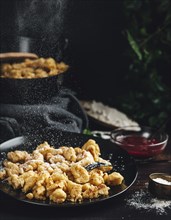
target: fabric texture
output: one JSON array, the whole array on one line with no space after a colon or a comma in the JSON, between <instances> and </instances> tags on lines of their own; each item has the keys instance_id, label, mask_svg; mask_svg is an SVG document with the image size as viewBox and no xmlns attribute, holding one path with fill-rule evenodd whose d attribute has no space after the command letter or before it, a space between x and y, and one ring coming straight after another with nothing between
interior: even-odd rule
<instances>
[{"instance_id":1,"label":"fabric texture","mask_svg":"<svg viewBox=\"0 0 171 220\"><path fill-rule=\"evenodd\" d=\"M0 104L0 143L7 140L21 135L25 135L33 133L33 134L41 132L41 133L45 132L49 132L52 130L60 130L81 133L88 125L88 120L86 114L82 108L73 91L63 88L56 96L49 100L40 104L29 105L29 104L25 105L19 104Z\"/></svg>"}]
</instances>

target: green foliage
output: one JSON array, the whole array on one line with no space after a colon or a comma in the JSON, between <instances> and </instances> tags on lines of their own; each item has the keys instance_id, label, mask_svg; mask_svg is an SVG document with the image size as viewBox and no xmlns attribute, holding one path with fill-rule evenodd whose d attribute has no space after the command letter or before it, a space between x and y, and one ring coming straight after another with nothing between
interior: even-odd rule
<instances>
[{"instance_id":1,"label":"green foliage","mask_svg":"<svg viewBox=\"0 0 171 220\"><path fill-rule=\"evenodd\" d=\"M83 134L90 135L92 135L91 131L88 129L84 129L83 132Z\"/></svg>"},{"instance_id":2,"label":"green foliage","mask_svg":"<svg viewBox=\"0 0 171 220\"><path fill-rule=\"evenodd\" d=\"M124 81L127 86L125 94L120 97L120 108L126 113L141 123L142 122L152 126L162 123L171 113L171 79L170 75L171 65L171 0L123 0L124 13L126 25L125 30L123 31L128 43L128 47L125 54L129 64L128 69L128 73L126 73Z\"/></svg>"}]
</instances>

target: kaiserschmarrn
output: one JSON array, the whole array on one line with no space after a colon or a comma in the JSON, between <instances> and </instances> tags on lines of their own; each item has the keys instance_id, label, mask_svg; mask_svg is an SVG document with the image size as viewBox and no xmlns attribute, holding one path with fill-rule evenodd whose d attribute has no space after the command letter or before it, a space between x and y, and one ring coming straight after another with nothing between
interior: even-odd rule
<instances>
[{"instance_id":1,"label":"kaiserschmarrn","mask_svg":"<svg viewBox=\"0 0 171 220\"><path fill-rule=\"evenodd\" d=\"M37 146L37 148L30 153L25 151L16 150L7 153L7 158L3 162L3 167L0 171L0 180L5 181L15 189L20 189L28 199L47 200L53 201L55 203L62 203L66 201L76 202L80 202L86 199L93 199L102 196L108 196L109 194L110 187L122 184L124 177L118 172L112 172L112 165L109 161L102 158L99 146L94 139L89 139L83 146L74 148L72 147L62 146L58 148L49 145L46 141L43 143ZM108 166L95 168L88 171L85 167L96 162L105 162Z\"/></svg>"},{"instance_id":2,"label":"kaiserschmarrn","mask_svg":"<svg viewBox=\"0 0 171 220\"><path fill-rule=\"evenodd\" d=\"M0 73L0 77L3 78L14 78L18 79L27 78L40 78L52 76L57 75L61 73L66 71L69 67L68 65L63 62L58 62L54 59L50 57L51 58L44 58L30 59L26 59L22 62L18 63L14 63L10 64L11 63L5 63L1 65Z\"/></svg>"}]
</instances>

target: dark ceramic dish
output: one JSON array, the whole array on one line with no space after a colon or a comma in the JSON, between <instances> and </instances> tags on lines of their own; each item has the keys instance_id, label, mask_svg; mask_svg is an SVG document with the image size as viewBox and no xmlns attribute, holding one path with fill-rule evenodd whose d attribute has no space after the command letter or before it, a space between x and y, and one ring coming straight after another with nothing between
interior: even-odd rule
<instances>
[{"instance_id":1,"label":"dark ceramic dish","mask_svg":"<svg viewBox=\"0 0 171 220\"><path fill-rule=\"evenodd\" d=\"M1 144L0 147L0 163L4 160L8 151L16 149L20 149L24 150L31 151L39 144L46 140L51 145L58 147L62 145L75 147L78 146L82 146L88 139L93 138L99 145L101 150L102 158L109 159L113 166L113 171L120 172L124 177L124 183L119 186L111 187L110 193L108 197L100 197L96 199L88 200L84 200L83 202L79 203L65 202L61 204L52 203L48 200L46 201L32 200L28 200L23 193L17 190L12 189L5 181L0 181L0 190L6 194L14 198L24 202L34 204L47 206L64 207L72 207L92 204L107 200L119 196L131 187L137 177L137 170L136 165L134 160L127 152L108 140L104 140L100 138L96 138L88 135L59 131L58 133L54 133L46 134L38 136L32 135L33 136L21 137L15 138Z\"/></svg>"}]
</instances>

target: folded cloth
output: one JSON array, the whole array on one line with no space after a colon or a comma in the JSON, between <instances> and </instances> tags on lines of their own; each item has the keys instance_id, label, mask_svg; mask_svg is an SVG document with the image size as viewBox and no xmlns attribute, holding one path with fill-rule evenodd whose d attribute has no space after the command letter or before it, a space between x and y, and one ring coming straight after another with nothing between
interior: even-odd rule
<instances>
[{"instance_id":1,"label":"folded cloth","mask_svg":"<svg viewBox=\"0 0 171 220\"><path fill-rule=\"evenodd\" d=\"M40 104L29 105L29 104L25 105L15 104L0 104L0 141L1 143L6 140L22 135L32 134L39 133L49 132L52 130L60 130L80 133L84 129L88 127L88 121L87 116L73 92L67 89L63 88L60 93L48 101L44 102Z\"/></svg>"}]
</instances>

